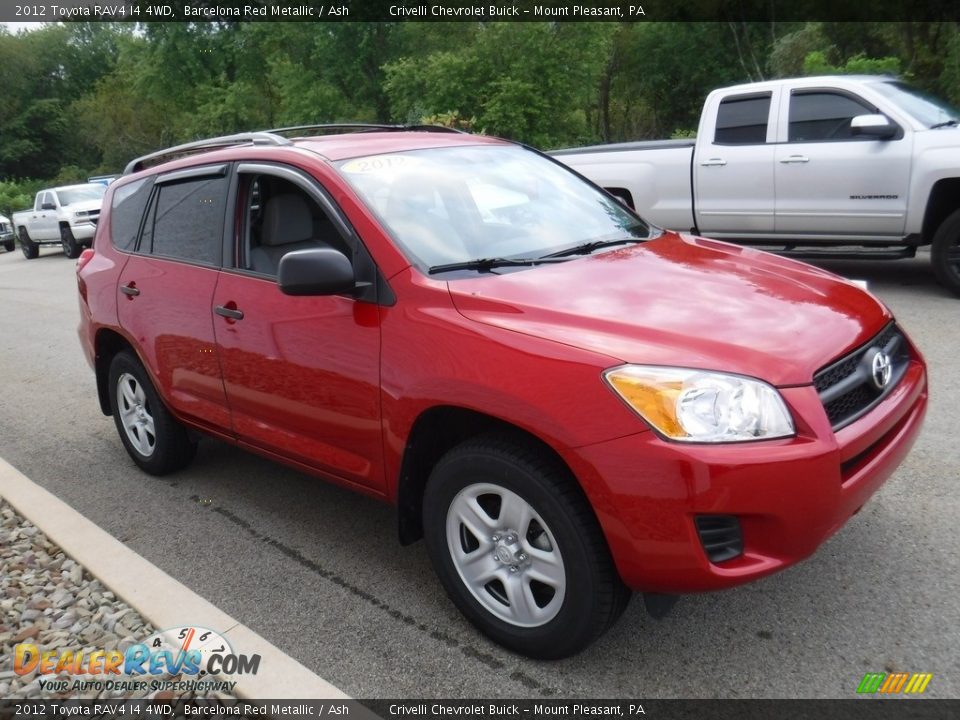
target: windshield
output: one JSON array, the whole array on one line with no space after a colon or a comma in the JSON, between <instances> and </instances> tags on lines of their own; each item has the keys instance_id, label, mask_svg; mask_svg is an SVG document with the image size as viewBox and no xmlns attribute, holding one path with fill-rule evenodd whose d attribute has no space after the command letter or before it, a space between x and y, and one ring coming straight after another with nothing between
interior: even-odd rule
<instances>
[{"instance_id":1,"label":"windshield","mask_svg":"<svg viewBox=\"0 0 960 720\"><path fill-rule=\"evenodd\" d=\"M68 206L75 203L93 200L101 200L106 190L106 186L99 184L93 184L84 186L57 190L57 194L59 198L61 206Z\"/></svg>"},{"instance_id":2,"label":"windshield","mask_svg":"<svg viewBox=\"0 0 960 720\"><path fill-rule=\"evenodd\" d=\"M351 159L337 163L344 177L379 217L387 229L414 263L423 269L485 258L536 258L588 242L649 236L649 227L611 197L591 187L570 172L535 153L516 146L496 146L492 145L427 149Z\"/></svg>"},{"instance_id":3,"label":"windshield","mask_svg":"<svg viewBox=\"0 0 960 720\"><path fill-rule=\"evenodd\" d=\"M885 81L872 84L873 88L894 102L902 109L927 127L931 127L960 119L960 111L950 105L944 101L909 86L901 82Z\"/></svg>"}]
</instances>

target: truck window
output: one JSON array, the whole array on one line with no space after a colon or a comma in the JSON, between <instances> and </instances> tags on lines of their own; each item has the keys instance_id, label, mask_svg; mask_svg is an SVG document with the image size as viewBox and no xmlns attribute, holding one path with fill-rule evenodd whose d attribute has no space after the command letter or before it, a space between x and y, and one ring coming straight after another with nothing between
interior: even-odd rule
<instances>
[{"instance_id":1,"label":"truck window","mask_svg":"<svg viewBox=\"0 0 960 720\"><path fill-rule=\"evenodd\" d=\"M208 265L219 266L221 262L224 220L228 181L228 177L216 176L163 184L154 194L154 199L140 243L140 252Z\"/></svg>"},{"instance_id":2,"label":"truck window","mask_svg":"<svg viewBox=\"0 0 960 720\"><path fill-rule=\"evenodd\" d=\"M876 109L845 94L821 91L815 92L795 92L791 95L788 138L790 142L808 142L871 139L865 136L852 136L850 125L852 118L859 115L877 113Z\"/></svg>"},{"instance_id":3,"label":"truck window","mask_svg":"<svg viewBox=\"0 0 960 720\"><path fill-rule=\"evenodd\" d=\"M738 96L725 98L721 103L718 112L714 142L718 144L762 144L766 142L771 95L767 93L763 95Z\"/></svg>"}]
</instances>

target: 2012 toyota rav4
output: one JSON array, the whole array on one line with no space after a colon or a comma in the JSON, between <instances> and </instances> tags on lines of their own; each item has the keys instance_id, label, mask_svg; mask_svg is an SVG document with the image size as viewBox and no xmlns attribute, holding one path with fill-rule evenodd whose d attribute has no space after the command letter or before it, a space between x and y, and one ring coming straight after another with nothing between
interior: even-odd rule
<instances>
[{"instance_id":1,"label":"2012 toyota rav4","mask_svg":"<svg viewBox=\"0 0 960 720\"><path fill-rule=\"evenodd\" d=\"M133 162L107 191L94 245L78 262L82 346L96 374L99 401L136 464L153 475L178 470L192 459L198 434L212 435L396 505L404 544L422 537L444 588L462 612L494 640L531 657L557 658L579 651L613 624L634 590L657 595L719 589L760 578L807 557L863 505L905 457L920 428L928 396L924 361L882 303L850 282L812 267L751 249L659 230L568 169L533 150L501 140L458 133L384 128L291 139L277 132L231 136L174 148Z\"/></svg>"}]
</instances>

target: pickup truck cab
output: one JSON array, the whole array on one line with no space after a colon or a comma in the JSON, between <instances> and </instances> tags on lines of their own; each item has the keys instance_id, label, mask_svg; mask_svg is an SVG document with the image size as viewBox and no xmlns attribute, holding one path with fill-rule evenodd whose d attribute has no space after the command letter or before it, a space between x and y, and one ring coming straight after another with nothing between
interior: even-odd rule
<instances>
[{"instance_id":1,"label":"pickup truck cab","mask_svg":"<svg viewBox=\"0 0 960 720\"><path fill-rule=\"evenodd\" d=\"M643 217L659 225L741 243L780 248L803 255L913 257L918 246L932 245L932 264L939 282L960 296L960 111L893 78L876 76L842 76L767 81L714 90L706 99L696 139L615 144L557 151L554 156L635 208Z\"/></svg>"},{"instance_id":2,"label":"pickup truck cab","mask_svg":"<svg viewBox=\"0 0 960 720\"><path fill-rule=\"evenodd\" d=\"M14 213L13 218L21 244L21 250L27 259L37 258L40 245L60 244L66 257L78 258L84 246L89 247L92 243L106 186L98 182L45 189L38 192L32 209Z\"/></svg>"}]
</instances>

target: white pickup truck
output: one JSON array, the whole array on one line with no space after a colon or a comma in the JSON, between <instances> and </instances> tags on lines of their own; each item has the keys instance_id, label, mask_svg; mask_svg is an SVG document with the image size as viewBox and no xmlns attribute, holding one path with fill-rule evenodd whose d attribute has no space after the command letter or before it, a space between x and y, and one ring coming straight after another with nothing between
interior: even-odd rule
<instances>
[{"instance_id":1,"label":"white pickup truck","mask_svg":"<svg viewBox=\"0 0 960 720\"><path fill-rule=\"evenodd\" d=\"M41 245L60 244L66 257L77 258L84 246L90 246L94 236L102 199L106 189L106 185L99 183L90 183L45 189L38 192L32 209L14 213L12 218L24 256L28 259L36 258Z\"/></svg>"},{"instance_id":2,"label":"white pickup truck","mask_svg":"<svg viewBox=\"0 0 960 720\"><path fill-rule=\"evenodd\" d=\"M931 245L932 266L941 284L960 294L960 111L887 76L838 76L769 81L714 90L706 99L696 140L624 143L554 151L553 156L635 208L644 218L665 227L809 257L840 256L912 257L918 246Z\"/></svg>"}]
</instances>

